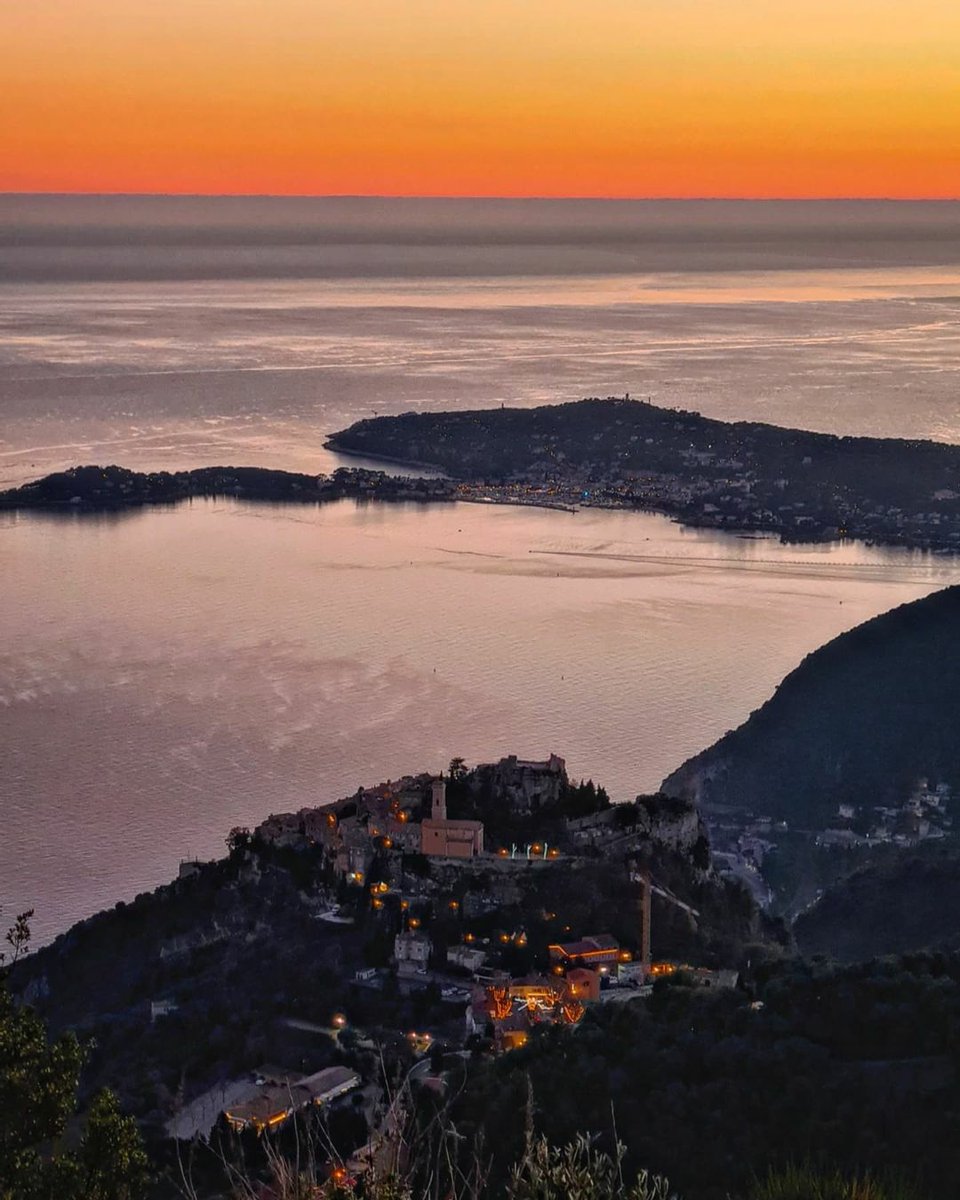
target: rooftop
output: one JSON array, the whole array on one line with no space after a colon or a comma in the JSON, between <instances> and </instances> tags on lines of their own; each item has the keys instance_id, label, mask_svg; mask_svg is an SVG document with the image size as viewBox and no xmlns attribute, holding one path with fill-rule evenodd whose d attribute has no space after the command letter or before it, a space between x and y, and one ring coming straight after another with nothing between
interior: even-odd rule
<instances>
[{"instance_id":1,"label":"rooftop","mask_svg":"<svg viewBox=\"0 0 960 1200\"><path fill-rule=\"evenodd\" d=\"M552 944L549 948L552 953L568 958L575 958L606 957L619 951L619 942L609 934L602 934L583 938L578 941L556 944Z\"/></svg>"}]
</instances>

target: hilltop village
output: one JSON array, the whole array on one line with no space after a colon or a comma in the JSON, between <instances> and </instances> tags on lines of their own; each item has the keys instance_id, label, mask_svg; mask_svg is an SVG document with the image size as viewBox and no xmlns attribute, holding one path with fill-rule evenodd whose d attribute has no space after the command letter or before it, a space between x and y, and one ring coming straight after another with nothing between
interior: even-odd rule
<instances>
[{"instance_id":1,"label":"hilltop village","mask_svg":"<svg viewBox=\"0 0 960 1200\"><path fill-rule=\"evenodd\" d=\"M353 989L370 994L433 995L442 1018L430 1027L398 1031L416 1057L443 1047L484 1048L495 1055L525 1045L534 1029L547 1024L577 1026L590 1005L621 1002L648 995L653 981L678 974L705 987L734 987L739 973L695 937L701 913L689 897L714 908L727 887L713 879L703 826L693 805L656 795L615 807L593 783L571 784L563 758L553 754L539 762L510 757L469 769L456 759L444 775L419 774L388 781L333 802L269 817L255 829L231 832L231 850L257 872L275 856L308 855L324 883L308 901L314 921L342 934L363 927L368 937L364 964L354 970ZM276 1068L255 1070L256 1086L239 1090L243 1100L223 1110L234 1128L274 1126L296 1110L289 1097L301 1096L300 1104L324 1103L364 1084L362 1070L331 1075L320 1072L295 1080ZM330 1034L336 1038L349 1018L341 1012L331 1017ZM671 944L692 950L691 960L662 954ZM581 895L562 916L557 910L573 886ZM203 870L202 864L183 863L183 879ZM737 902L744 913L751 908L742 896ZM581 913L577 926L563 919ZM707 928L716 916L703 912ZM202 1111L213 1113L209 1096Z\"/></svg>"},{"instance_id":2,"label":"hilltop village","mask_svg":"<svg viewBox=\"0 0 960 1200\"><path fill-rule=\"evenodd\" d=\"M716 1181L750 1176L774 1146L798 1157L814 1152L836 1115L838 1094L852 1115L836 1132L832 1152L862 1162L861 1113L894 1113L898 1161L914 1162L934 1123L937 1147L950 1145L955 1017L960 966L940 953L838 969L824 960L800 961L787 928L761 911L746 888L716 869L699 811L691 800L660 793L614 805L592 781L571 781L562 757L531 761L512 756L472 767L455 758L443 772L414 773L230 832L225 859L183 862L175 882L85 921L16 965L12 984L56 1034L73 1030L88 1048L81 1104L109 1085L137 1120L169 1195L176 1195L187 1162L194 1196L225 1195L224 1164L237 1154L260 1166L275 1150L293 1157L311 1131L322 1130L321 1178L354 1183L382 1169L382 1155L404 1130L425 1131L443 1113L470 1156L476 1138L493 1147L502 1171L510 1171L528 1105L540 1130L601 1130L612 1100L632 1154L681 1180L690 1200L723 1200ZM911 815L931 824L947 802L946 788L934 784L910 797ZM951 861L927 863L943 890L922 912L927 925L949 892ZM890 874L855 887L856 901L899 886ZM746 1134L744 1163L730 1162L729 1147Z\"/></svg>"},{"instance_id":3,"label":"hilltop village","mask_svg":"<svg viewBox=\"0 0 960 1200\"><path fill-rule=\"evenodd\" d=\"M562 757L552 754L538 762L511 756L472 768L455 758L444 772L410 775L230 832L228 857L215 862L183 861L176 882L77 926L19 966L18 987L55 1028L72 1028L97 1042L88 1070L91 1086L113 1086L157 1143L209 1134L215 1126L254 1131L280 1127L300 1109L320 1107L345 1129L344 1146L360 1147L383 1118L385 1062L441 1089L447 1064L463 1054L495 1058L525 1045L537 1031L553 1026L577 1031L590 1008L643 999L655 984L676 980L706 989L734 986L745 961L782 954L783 935L758 910L743 887L714 873L704 827L694 804L656 794L615 806L593 781L571 782Z\"/></svg>"}]
</instances>

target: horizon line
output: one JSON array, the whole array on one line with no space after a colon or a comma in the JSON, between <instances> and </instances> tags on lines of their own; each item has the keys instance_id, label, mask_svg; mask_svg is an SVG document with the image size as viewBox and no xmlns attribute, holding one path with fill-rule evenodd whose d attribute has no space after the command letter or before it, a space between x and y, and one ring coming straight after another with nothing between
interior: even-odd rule
<instances>
[{"instance_id":1,"label":"horizon line","mask_svg":"<svg viewBox=\"0 0 960 1200\"><path fill-rule=\"evenodd\" d=\"M638 203L892 203L938 203L948 204L960 202L960 194L949 196L924 195L908 196L882 195L783 195L769 196L747 195L574 195L441 193L287 192L118 191L85 191L0 190L0 198L87 198L216 199L413 200L571 202Z\"/></svg>"}]
</instances>

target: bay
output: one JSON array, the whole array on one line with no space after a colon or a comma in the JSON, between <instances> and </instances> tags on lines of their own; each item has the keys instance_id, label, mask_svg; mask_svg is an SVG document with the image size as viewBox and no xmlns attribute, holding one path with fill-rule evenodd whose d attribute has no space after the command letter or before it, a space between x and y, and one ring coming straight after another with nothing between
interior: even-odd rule
<instances>
[{"instance_id":1,"label":"bay","mask_svg":"<svg viewBox=\"0 0 960 1200\"><path fill-rule=\"evenodd\" d=\"M658 516L587 510L577 513L472 504L434 507L338 504L311 509L200 501L118 516L4 515L0 520L5 635L0 660L0 724L4 835L0 850L0 901L6 913L33 906L40 940L88 914L171 879L181 858L218 856L230 827L351 793L356 787L410 771L441 770L455 754L477 763L512 752L529 757L563 754L573 775L601 781L618 801L654 788L673 767L745 717L811 649L870 616L960 578L960 566L921 554L848 545L804 546L684 529Z\"/></svg>"}]
</instances>

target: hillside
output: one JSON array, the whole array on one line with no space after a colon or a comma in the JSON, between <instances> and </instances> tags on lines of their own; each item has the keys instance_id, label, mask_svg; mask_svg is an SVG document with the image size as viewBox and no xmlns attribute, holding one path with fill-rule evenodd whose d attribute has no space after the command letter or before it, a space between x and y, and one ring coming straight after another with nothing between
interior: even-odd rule
<instances>
[{"instance_id":1,"label":"hillside","mask_svg":"<svg viewBox=\"0 0 960 1200\"><path fill-rule=\"evenodd\" d=\"M547 1029L522 1050L479 1065L451 1104L462 1146L470 1150L479 1142L491 1158L490 1194L500 1195L513 1158L522 1151L527 1122L558 1145L587 1129L606 1147L614 1136L627 1147L626 1170L644 1167L667 1177L684 1200L728 1200L745 1194L770 1163L826 1162L849 1171L892 1169L917 1182L917 1189L886 1193L865 1188L855 1195L954 1200L960 1192L960 1164L955 1147L960 1108L955 1029L960 1013L960 957L915 955L905 959L844 966L796 961L771 964L746 981L745 991L703 990L675 984L656 985L649 1003L595 1006L577 1030ZM848 1192L793 1189L768 1193L789 1200L855 1194Z\"/></svg>"},{"instance_id":2,"label":"hillside","mask_svg":"<svg viewBox=\"0 0 960 1200\"><path fill-rule=\"evenodd\" d=\"M837 638L811 654L781 682L773 697L739 727L681 766L662 785L667 794L689 796L708 809L721 805L761 812L796 826L823 829L835 821L840 803L862 810L901 804L921 778L955 788L960 784L960 741L956 733L960 719L960 587L952 587L890 611Z\"/></svg>"},{"instance_id":3,"label":"hillside","mask_svg":"<svg viewBox=\"0 0 960 1200\"><path fill-rule=\"evenodd\" d=\"M845 961L926 950L960 950L960 924L956 918L960 907L960 848L952 844L939 844L898 851L894 856L859 870L827 891L815 906L800 916L793 927L798 946L804 954L824 954Z\"/></svg>"},{"instance_id":4,"label":"hillside","mask_svg":"<svg viewBox=\"0 0 960 1200\"><path fill-rule=\"evenodd\" d=\"M422 853L421 824L432 803L432 775L412 774L300 812L270 815L255 831L233 830L228 857L212 863L185 863L176 882L84 921L16 965L13 985L57 1033L68 1029L93 1042L84 1087L110 1085L143 1125L153 1148L164 1142L169 1124L210 1088L248 1083L264 1062L307 1073L345 1062L371 1080L377 1068L345 1040L326 1036L334 1013L347 1013L353 1033L367 1035L407 1061L406 1031L427 1028L438 1042L461 1045L472 971L480 965L518 977L549 969L551 944L593 934L611 935L629 956L639 953L639 898L629 855L641 854L659 889L653 901L653 955L707 967L734 966L781 954L786 931L760 914L745 889L710 872L708 846L698 814L689 804L660 796L638 797L633 805L610 806L602 787L570 783L560 763L556 795L533 808L515 790L512 809L503 790L537 766L509 758L470 770L460 761L448 784L452 819L481 818L491 842L488 852L466 860ZM398 961L397 934L426 941L430 958L413 975ZM466 948L481 958L469 968L452 957ZM508 837L522 848L515 860L505 852ZM540 849L538 862L522 849L532 843Z\"/></svg>"}]
</instances>

